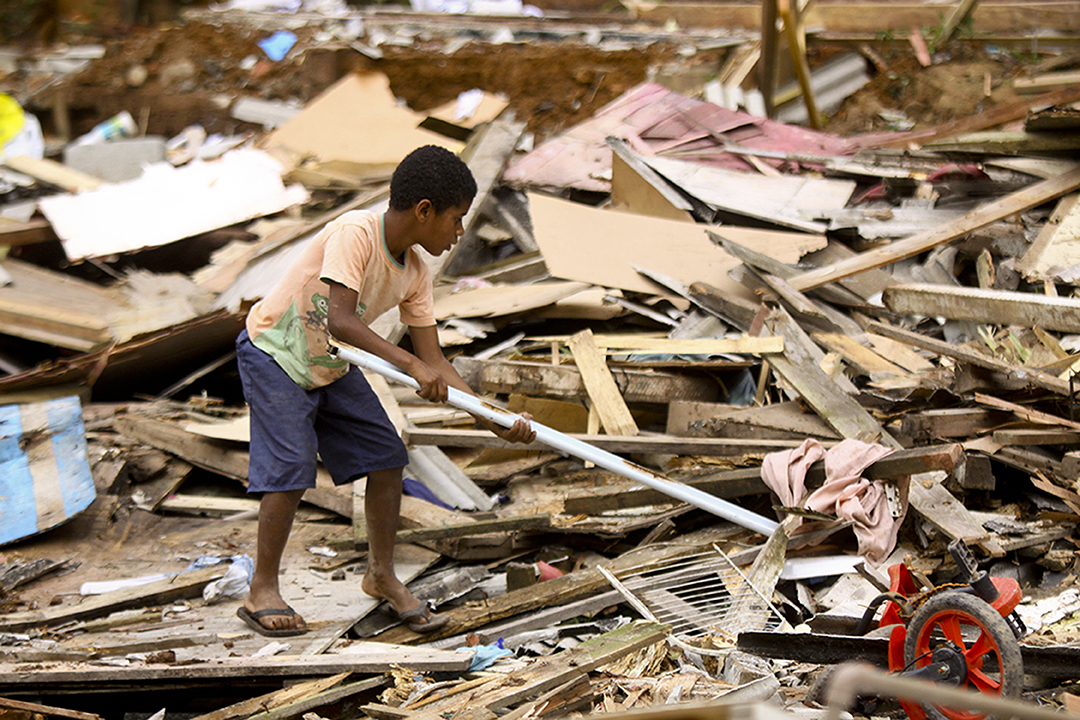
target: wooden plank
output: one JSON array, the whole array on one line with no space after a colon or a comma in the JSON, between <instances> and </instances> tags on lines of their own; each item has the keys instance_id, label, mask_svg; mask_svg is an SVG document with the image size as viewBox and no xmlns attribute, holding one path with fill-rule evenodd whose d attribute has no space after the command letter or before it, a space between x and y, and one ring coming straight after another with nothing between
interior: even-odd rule
<instances>
[{"instance_id":1,"label":"wooden plank","mask_svg":"<svg viewBox=\"0 0 1080 720\"><path fill-rule=\"evenodd\" d=\"M388 683L388 676L381 676L362 680L329 688L309 697L297 700L285 705L252 715L246 720L284 720L307 714L308 712L317 708L332 706L346 699L382 686Z\"/></svg>"},{"instance_id":2,"label":"wooden plank","mask_svg":"<svg viewBox=\"0 0 1080 720\"><path fill-rule=\"evenodd\" d=\"M839 435L815 414L806 411L795 401L781 402L763 406L736 406L718 403L699 403L683 401L673 401L668 405L667 434L678 436L736 438L805 439L808 435L824 439L839 439Z\"/></svg>"},{"instance_id":3,"label":"wooden plank","mask_svg":"<svg viewBox=\"0 0 1080 720\"><path fill-rule=\"evenodd\" d=\"M555 366L548 363L534 363L478 359L460 355L452 362L473 390L482 394L512 394L569 399L585 399L588 395L578 369L568 366ZM665 403L673 399L707 401L715 401L719 393L718 385L712 379L633 369L611 368L612 373L624 399L628 402Z\"/></svg>"},{"instance_id":4,"label":"wooden plank","mask_svg":"<svg viewBox=\"0 0 1080 720\"><path fill-rule=\"evenodd\" d=\"M1076 87L1080 82L1080 71L1065 71L1043 74L1032 78L1018 77L1013 79L1013 86L1016 92L1024 94L1044 92L1050 90Z\"/></svg>"},{"instance_id":5,"label":"wooden plank","mask_svg":"<svg viewBox=\"0 0 1080 720\"><path fill-rule=\"evenodd\" d=\"M219 566L197 570L132 588L119 590L84 599L76 605L50 607L44 610L25 611L0 615L0 629L14 632L32 627L47 626L94 617L100 617L119 610L150 605L158 605L178 599L199 596L206 585L224 575L227 569Z\"/></svg>"},{"instance_id":6,"label":"wooden plank","mask_svg":"<svg viewBox=\"0 0 1080 720\"><path fill-rule=\"evenodd\" d=\"M714 456L727 456L769 452L797 447L802 440L755 439L735 438L691 438L662 435L628 436L582 433L566 433L569 437L586 442L600 449L615 453L651 453ZM535 450L545 450L549 447L537 441L527 445L506 442L485 430L477 430L430 428L409 428L406 433L406 442L415 445L436 445L450 447L472 447Z\"/></svg>"},{"instance_id":7,"label":"wooden plank","mask_svg":"<svg viewBox=\"0 0 1080 720\"><path fill-rule=\"evenodd\" d=\"M528 530L539 530L551 527L551 515L543 513L490 519L477 519L464 523L406 530L399 530L396 537L397 543L425 543L443 540L491 533L510 532L518 532ZM357 547L365 547L367 543L366 538L357 539Z\"/></svg>"},{"instance_id":8,"label":"wooden plank","mask_svg":"<svg viewBox=\"0 0 1080 720\"><path fill-rule=\"evenodd\" d=\"M1047 279L1075 265L1080 263L1080 252L1077 252L1075 240L1080 228L1080 193L1072 193L1060 199L1047 222L1041 227L1036 238L1028 249L1016 263L1016 270L1030 280Z\"/></svg>"},{"instance_id":9,"label":"wooden plank","mask_svg":"<svg viewBox=\"0 0 1080 720\"><path fill-rule=\"evenodd\" d=\"M891 286L884 291L883 300L888 308L898 313L972 321L1000 325L1013 325L1029 328L1038 327L1045 330L1072 333L1080 332L1080 300L1071 297L1049 296L1037 293L926 284L905 284Z\"/></svg>"},{"instance_id":10,"label":"wooden plank","mask_svg":"<svg viewBox=\"0 0 1080 720\"><path fill-rule=\"evenodd\" d=\"M917 353L910 347L896 340L872 333L866 333L867 340L873 349L892 363L912 373L919 373L932 371L935 366L928 360Z\"/></svg>"},{"instance_id":11,"label":"wooden plank","mask_svg":"<svg viewBox=\"0 0 1080 720\"><path fill-rule=\"evenodd\" d=\"M833 333L815 333L810 336L817 342L829 349L840 354L849 362L868 375L878 373L882 374L905 375L905 371L882 357L866 346L859 343L850 336Z\"/></svg>"},{"instance_id":12,"label":"wooden plank","mask_svg":"<svg viewBox=\"0 0 1080 720\"><path fill-rule=\"evenodd\" d=\"M603 355L596 346L591 331L587 329L569 338L568 342L590 399L598 414L605 430L609 434L634 436L638 434L637 425L624 400Z\"/></svg>"},{"instance_id":13,"label":"wooden plank","mask_svg":"<svg viewBox=\"0 0 1080 720\"><path fill-rule=\"evenodd\" d=\"M232 678L301 677L345 673L386 673L396 666L404 666L416 671L465 671L472 660L471 654L401 646L393 647L372 643L365 645L353 644L354 652L328 655L218 658L209 659L201 663L183 666L183 679L187 682L195 680L218 680ZM62 669L27 668L19 663L0 666L0 687L24 687L76 682L91 685L97 683L142 683L158 681L176 681L178 669L170 664L149 664L107 668L91 665L83 665Z\"/></svg>"},{"instance_id":14,"label":"wooden plank","mask_svg":"<svg viewBox=\"0 0 1080 720\"><path fill-rule=\"evenodd\" d=\"M1015 366L980 353L955 345L902 329L876 322L870 322L867 327L867 331L898 340L965 363L1001 373L1031 385L1065 396L1070 394L1068 382L1057 377L1035 369Z\"/></svg>"},{"instance_id":15,"label":"wooden plank","mask_svg":"<svg viewBox=\"0 0 1080 720\"><path fill-rule=\"evenodd\" d=\"M808 348L811 344L787 313L777 307L766 319L766 323L774 334L781 334L785 339L785 354L767 356L773 370L801 395L808 405L842 436L899 448L898 444L887 432L854 398L842 391L838 384L822 370Z\"/></svg>"},{"instance_id":16,"label":"wooden plank","mask_svg":"<svg viewBox=\"0 0 1080 720\"><path fill-rule=\"evenodd\" d=\"M757 337L746 336L729 338L675 339L664 337L649 337L631 334L594 334L593 339L596 346L606 354L637 352L649 353L709 355L726 353L759 355L765 353L783 352L783 339L775 336ZM569 340L566 336L538 336L527 339L539 342L556 342Z\"/></svg>"},{"instance_id":17,"label":"wooden plank","mask_svg":"<svg viewBox=\"0 0 1080 720\"><path fill-rule=\"evenodd\" d=\"M1011 412L1025 420L1042 424L1070 428L1080 431L1080 422L1073 421L1059 416L1043 412L982 393L975 393L974 398L976 402L996 409Z\"/></svg>"},{"instance_id":18,"label":"wooden plank","mask_svg":"<svg viewBox=\"0 0 1080 720\"><path fill-rule=\"evenodd\" d=\"M108 183L99 178L77 171L61 163L45 158L35 158L25 155L4 158L3 164L12 169L74 193L98 188Z\"/></svg>"},{"instance_id":19,"label":"wooden plank","mask_svg":"<svg viewBox=\"0 0 1080 720\"><path fill-rule=\"evenodd\" d=\"M258 712L263 712L287 705L298 700L314 695L341 683L350 673L339 673L339 674L299 683L295 685L238 702L220 709L191 718L190 720L229 720L240 717L246 717Z\"/></svg>"},{"instance_id":20,"label":"wooden plank","mask_svg":"<svg viewBox=\"0 0 1080 720\"><path fill-rule=\"evenodd\" d=\"M49 717L60 717L72 720L104 720L100 715L80 711L5 698L0 698L0 708L7 708L11 710L21 711L34 714L31 716L42 715ZM6 714L0 711L0 715Z\"/></svg>"},{"instance_id":21,"label":"wooden plank","mask_svg":"<svg viewBox=\"0 0 1080 720\"><path fill-rule=\"evenodd\" d=\"M947 408L923 410L917 413L907 413L901 420L899 435L916 443L923 443L929 440L952 438L969 438L983 433L1007 421L1010 416L1003 412L995 412L982 408Z\"/></svg>"},{"instance_id":22,"label":"wooden plank","mask_svg":"<svg viewBox=\"0 0 1080 720\"><path fill-rule=\"evenodd\" d=\"M0 218L0 247L14 247L56 240L56 235L50 223L45 220L31 220L27 222L21 222Z\"/></svg>"},{"instance_id":23,"label":"wooden plank","mask_svg":"<svg viewBox=\"0 0 1080 720\"><path fill-rule=\"evenodd\" d=\"M848 260L807 272L790 279L792 286L803 291L840 280L863 271L884 266L958 239L989 224L1055 199L1080 188L1080 167L1062 175L1039 182L975 209L954 221L879 248L865 252Z\"/></svg>"},{"instance_id":24,"label":"wooden plank","mask_svg":"<svg viewBox=\"0 0 1080 720\"><path fill-rule=\"evenodd\" d=\"M995 430L991 436L994 442L1000 445L1007 446L1052 445L1075 445L1080 444L1080 429L1069 430L1050 428L1042 429L1024 428L1010 429Z\"/></svg>"}]
</instances>

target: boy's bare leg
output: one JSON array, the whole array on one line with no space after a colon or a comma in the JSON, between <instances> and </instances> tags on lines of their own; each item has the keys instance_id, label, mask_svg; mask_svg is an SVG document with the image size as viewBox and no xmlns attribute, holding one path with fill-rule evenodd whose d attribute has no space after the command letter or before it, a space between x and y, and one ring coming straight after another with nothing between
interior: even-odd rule
<instances>
[{"instance_id":1,"label":"boy's bare leg","mask_svg":"<svg viewBox=\"0 0 1080 720\"><path fill-rule=\"evenodd\" d=\"M419 607L421 603L396 576L393 557L400 512L402 489L402 468L369 472L365 492L365 510L368 545L368 567L362 582L362 590L370 596L387 600L400 613Z\"/></svg>"},{"instance_id":2,"label":"boy's bare leg","mask_svg":"<svg viewBox=\"0 0 1080 720\"><path fill-rule=\"evenodd\" d=\"M286 608L287 604L281 596L279 582L280 564L303 490L264 493L260 502L257 549L254 571L248 594L243 605L251 612L272 608ZM298 613L290 617L286 615L267 615L259 621L269 628L280 629L305 628L305 621Z\"/></svg>"}]
</instances>

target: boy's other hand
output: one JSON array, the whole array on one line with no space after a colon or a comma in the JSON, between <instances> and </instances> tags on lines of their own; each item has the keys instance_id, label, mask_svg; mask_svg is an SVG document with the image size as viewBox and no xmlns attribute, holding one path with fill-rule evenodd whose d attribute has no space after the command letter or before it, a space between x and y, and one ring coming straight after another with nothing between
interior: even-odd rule
<instances>
[{"instance_id":1,"label":"boy's other hand","mask_svg":"<svg viewBox=\"0 0 1080 720\"><path fill-rule=\"evenodd\" d=\"M522 417L515 422L513 426L507 428L491 423L488 426L491 431L498 436L506 441L526 444L534 441L536 437L536 433L532 428L529 421L533 420L529 413L521 413Z\"/></svg>"},{"instance_id":2,"label":"boy's other hand","mask_svg":"<svg viewBox=\"0 0 1080 720\"><path fill-rule=\"evenodd\" d=\"M408 373L416 380L420 387L417 393L423 399L438 403L445 403L448 397L448 386L442 376L424 362L418 361Z\"/></svg>"}]
</instances>

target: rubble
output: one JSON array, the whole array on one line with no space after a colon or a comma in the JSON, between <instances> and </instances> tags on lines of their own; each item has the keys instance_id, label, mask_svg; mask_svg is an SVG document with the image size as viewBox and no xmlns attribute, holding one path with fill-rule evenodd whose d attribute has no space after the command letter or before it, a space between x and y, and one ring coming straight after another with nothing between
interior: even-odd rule
<instances>
[{"instance_id":1,"label":"rubble","mask_svg":"<svg viewBox=\"0 0 1080 720\"><path fill-rule=\"evenodd\" d=\"M675 2L602 15L522 6L444 14L437 8L190 8L174 23L0 53L0 88L43 128L40 154L0 155L0 714L93 718L336 718L488 720L731 708L819 718L845 709L870 717L958 715L917 698L826 709L831 666L852 658L900 673L963 662L967 687L1070 711L1076 704L1080 418L1075 417L1077 353L1077 56L1065 39L981 37L964 28L997 21L999 11L958 7L934 33L917 27L900 39L823 40L808 18L843 24L830 8L802 18L767 0L784 33L708 27L722 9ZM414 593L449 617L445 627L421 636L359 590L367 548L362 481L336 488L323 470L302 504L283 565L282 597L303 610L310 632L277 643L251 633L234 615L254 554L258 502L246 497L248 427L232 346L247 310L320 227L349 209L386 207L389 171L409 149L433 142L461 154L480 189L453 254L431 259L441 344L495 417L528 411L544 432L524 448L474 428L471 405L433 406L369 369L368 378L410 450L395 565ZM391 312L373 325L385 338L404 343L402 322ZM93 129L125 112L135 126L109 139ZM1030 63L996 44L1040 41ZM766 83L753 70L774 67L792 47L791 62ZM658 13L681 18L697 7L701 23L649 22Z\"/></svg>"}]
</instances>

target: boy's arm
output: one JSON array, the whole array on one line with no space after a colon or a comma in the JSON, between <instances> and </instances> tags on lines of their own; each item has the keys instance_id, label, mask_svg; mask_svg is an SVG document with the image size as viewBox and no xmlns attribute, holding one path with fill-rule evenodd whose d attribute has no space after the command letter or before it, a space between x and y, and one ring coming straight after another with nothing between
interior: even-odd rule
<instances>
[{"instance_id":1,"label":"boy's arm","mask_svg":"<svg viewBox=\"0 0 1080 720\"><path fill-rule=\"evenodd\" d=\"M410 326L409 331L415 353L422 361L440 374L448 385L476 397L475 392L468 385L445 356L439 343L437 330L435 326L416 327ZM527 420L519 420L510 428L505 428L482 418L474 416L479 423L495 434L508 441L527 443L535 440L535 434Z\"/></svg>"},{"instance_id":2,"label":"boy's arm","mask_svg":"<svg viewBox=\"0 0 1080 720\"><path fill-rule=\"evenodd\" d=\"M329 281L328 330L332 337L357 348L371 353L399 367L415 379L420 386L418 393L422 398L434 402L445 402L447 398L447 383L442 372L415 355L384 339L370 328L356 313L358 293L339 283Z\"/></svg>"}]
</instances>

